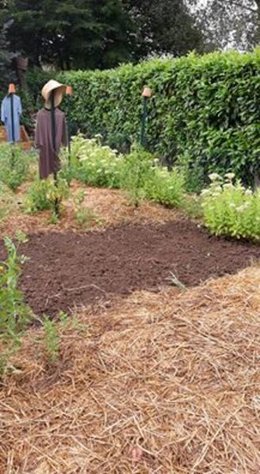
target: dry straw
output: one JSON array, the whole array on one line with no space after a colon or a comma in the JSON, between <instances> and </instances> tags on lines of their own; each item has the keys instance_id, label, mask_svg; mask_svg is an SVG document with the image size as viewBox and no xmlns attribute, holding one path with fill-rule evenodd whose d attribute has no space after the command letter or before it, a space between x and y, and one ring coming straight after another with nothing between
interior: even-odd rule
<instances>
[{"instance_id":1,"label":"dry straw","mask_svg":"<svg viewBox=\"0 0 260 474\"><path fill-rule=\"evenodd\" d=\"M260 463L260 426L259 422L260 394L259 364L260 352L259 316L260 312L260 268L251 268L236 275L209 282L201 287L182 292L175 288L158 295L142 292L134 295L123 303L119 302L114 308L95 313L86 310L79 317L84 327L61 329L61 361L54 367L48 367L42 350L40 330L31 330L19 354L13 362L17 370L4 380L0 393L0 472L4 474L55 474L97 473L170 474L258 474Z\"/></svg>"},{"instance_id":2,"label":"dry straw","mask_svg":"<svg viewBox=\"0 0 260 474\"><path fill-rule=\"evenodd\" d=\"M0 233L11 235L16 234L17 228L27 233L43 232L52 230L57 231L75 230L78 232L82 229L76 221L73 200L80 190L86 191L86 195L81 207L91 210L98 219L90 224L92 228L101 228L129 222L134 223L162 223L176 219L180 220L183 217L179 211L167 209L157 204L145 200L138 209L131 205L122 191L90 187L86 187L75 182L71 182L71 198L64 202L61 211L61 219L55 224L50 224L51 211L43 211L33 215L27 215L23 213L16 201L13 205L13 209L4 220L0 221ZM28 187L27 183L21 187L17 195L17 200L22 203L25 191Z\"/></svg>"}]
</instances>

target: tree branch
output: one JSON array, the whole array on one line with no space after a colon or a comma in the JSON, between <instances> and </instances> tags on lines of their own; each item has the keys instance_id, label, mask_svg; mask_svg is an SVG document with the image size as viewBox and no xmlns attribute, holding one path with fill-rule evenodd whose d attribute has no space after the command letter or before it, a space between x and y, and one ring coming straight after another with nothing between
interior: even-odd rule
<instances>
[{"instance_id":1,"label":"tree branch","mask_svg":"<svg viewBox=\"0 0 260 474\"><path fill-rule=\"evenodd\" d=\"M244 9L253 13L257 13L257 9L255 8L253 8L248 5L243 4L243 2L240 2L236 0L230 0L230 3L235 6L238 6ZM260 1L255 0L255 2L258 8L259 8Z\"/></svg>"}]
</instances>

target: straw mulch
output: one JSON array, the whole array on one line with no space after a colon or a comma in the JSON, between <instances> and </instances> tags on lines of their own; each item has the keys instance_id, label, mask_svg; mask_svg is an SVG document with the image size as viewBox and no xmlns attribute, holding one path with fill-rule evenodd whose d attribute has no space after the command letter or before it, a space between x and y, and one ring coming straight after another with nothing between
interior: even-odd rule
<instances>
[{"instance_id":1,"label":"straw mulch","mask_svg":"<svg viewBox=\"0 0 260 474\"><path fill-rule=\"evenodd\" d=\"M12 361L15 371L5 378L0 394L0 472L4 474L24 473L45 474L107 473L164 474L258 474L260 463L260 375L259 370L260 348L260 267L252 267L236 275L209 282L200 287L182 292L173 288L158 295L144 292L134 294L125 302L117 302L115 307L94 313L87 310L78 316L78 321L60 330L61 338L60 362L51 367L45 359L40 328L31 330L26 339L20 352Z\"/></svg>"},{"instance_id":2,"label":"straw mulch","mask_svg":"<svg viewBox=\"0 0 260 474\"><path fill-rule=\"evenodd\" d=\"M71 186L71 195L69 199L62 204L60 219L55 224L51 223L51 211L46 211L40 212L33 215L26 215L22 210L22 203L28 184L21 186L19 192L15 196L12 210L6 218L0 222L0 232L3 234L14 235L18 229L28 233L51 231L59 231L74 230L78 232L93 229L97 229L121 224L130 222L137 223L163 223L171 220L184 218L180 211L167 209L157 204L147 201L142 202L138 208L132 205L127 196L123 191L111 189L88 187L74 181ZM85 199L81 205L81 209L87 209L90 216L85 225L80 225L75 216L76 211L75 202L75 198L81 190L85 190Z\"/></svg>"}]
</instances>

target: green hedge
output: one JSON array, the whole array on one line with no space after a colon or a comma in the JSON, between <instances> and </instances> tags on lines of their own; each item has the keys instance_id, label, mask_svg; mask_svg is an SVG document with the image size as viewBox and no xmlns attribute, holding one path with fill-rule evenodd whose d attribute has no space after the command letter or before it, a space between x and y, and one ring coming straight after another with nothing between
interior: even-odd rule
<instances>
[{"instance_id":1,"label":"green hedge","mask_svg":"<svg viewBox=\"0 0 260 474\"><path fill-rule=\"evenodd\" d=\"M71 117L73 122L90 136L100 133L110 145L118 147L138 139L140 134L140 122L142 111L141 90L144 85L149 85L155 93L149 103L149 120L147 134L147 145L148 149L173 162L177 160L183 162L190 167L202 167L205 175L214 170L221 173L232 170L240 177L248 181L252 174L259 171L260 139L260 49L244 55L236 52L210 54L202 56L191 55L177 59L159 59L144 62L136 66L125 65L117 69L106 71L79 71L68 72L58 75L58 79L72 85L74 89L74 95L71 101Z\"/></svg>"}]
</instances>

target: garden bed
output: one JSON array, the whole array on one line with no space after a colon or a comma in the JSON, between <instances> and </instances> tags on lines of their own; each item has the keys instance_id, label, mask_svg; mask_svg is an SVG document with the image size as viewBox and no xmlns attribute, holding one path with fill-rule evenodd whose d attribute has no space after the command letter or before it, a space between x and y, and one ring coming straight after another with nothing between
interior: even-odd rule
<instances>
[{"instance_id":1,"label":"garden bed","mask_svg":"<svg viewBox=\"0 0 260 474\"><path fill-rule=\"evenodd\" d=\"M29 241L23 245L21 250L29 259L23 268L21 287L28 303L36 314L54 315L60 311L71 312L77 307L98 303L108 304L115 295L127 295L136 290L158 291L163 287L171 284L173 275L183 284L188 287L198 285L208 279L234 273L260 258L260 247L256 245L212 237L201 227L184 218L163 224L128 224L101 230L78 234L74 232L45 232L29 236ZM0 253L0 258L3 257L3 247Z\"/></svg>"},{"instance_id":2,"label":"garden bed","mask_svg":"<svg viewBox=\"0 0 260 474\"><path fill-rule=\"evenodd\" d=\"M257 263L260 257L260 245L210 236L201 223L188 220L179 210L170 210L143 200L137 208L130 205L122 191L88 188L82 206L89 208L91 217L83 227L74 219L72 199L65 200L61 218L57 224L49 224L50 211L26 216L19 211L19 206L2 221L2 233L14 236L18 229L28 233L28 241L19 247L19 252L30 258L22 267L20 287L25 293L26 300L39 317L39 324L29 325L14 351L9 353L1 376L0 397L0 473L42 474L107 473L173 473L180 474L222 473L257 474L259 464L257 412L259 406L259 375L256 361L259 344L259 292L260 270ZM63 310L69 315L61 314L47 324L43 314L53 316ZM6 250L0 243L0 259L4 258ZM4 339L0 346L1 356L6 348ZM78 192L78 186L74 182L71 193Z\"/></svg>"}]
</instances>

